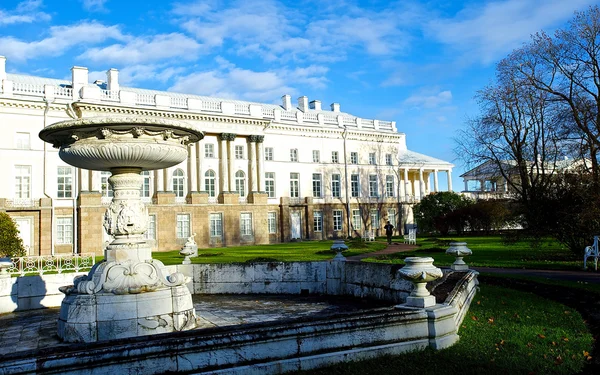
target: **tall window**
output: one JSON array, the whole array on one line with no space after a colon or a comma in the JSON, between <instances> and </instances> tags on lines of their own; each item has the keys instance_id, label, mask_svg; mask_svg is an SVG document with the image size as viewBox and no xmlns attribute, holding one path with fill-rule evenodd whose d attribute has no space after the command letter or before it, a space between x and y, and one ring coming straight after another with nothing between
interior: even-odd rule
<instances>
[{"instance_id":1,"label":"tall window","mask_svg":"<svg viewBox=\"0 0 600 375\"><path fill-rule=\"evenodd\" d=\"M332 196L338 198L341 196L341 175L339 174L333 174L332 177L331 186Z\"/></svg>"},{"instance_id":2,"label":"tall window","mask_svg":"<svg viewBox=\"0 0 600 375\"><path fill-rule=\"evenodd\" d=\"M274 160L274 151L272 147L265 147L265 159L266 161L270 161Z\"/></svg>"},{"instance_id":3,"label":"tall window","mask_svg":"<svg viewBox=\"0 0 600 375\"><path fill-rule=\"evenodd\" d=\"M359 197L360 188L359 183L359 175L357 174L352 174L351 177L351 196L354 197Z\"/></svg>"},{"instance_id":4,"label":"tall window","mask_svg":"<svg viewBox=\"0 0 600 375\"><path fill-rule=\"evenodd\" d=\"M271 198L275 198L275 173L271 172L266 172L265 175L265 189L268 197Z\"/></svg>"},{"instance_id":5,"label":"tall window","mask_svg":"<svg viewBox=\"0 0 600 375\"><path fill-rule=\"evenodd\" d=\"M290 161L295 162L299 161L298 160L298 149L290 149Z\"/></svg>"},{"instance_id":6,"label":"tall window","mask_svg":"<svg viewBox=\"0 0 600 375\"><path fill-rule=\"evenodd\" d=\"M380 227L379 218L379 212L376 210L372 210L370 213L371 229L377 229Z\"/></svg>"},{"instance_id":7,"label":"tall window","mask_svg":"<svg viewBox=\"0 0 600 375\"><path fill-rule=\"evenodd\" d=\"M388 209L387 214L387 219L392 225L396 226L397 222L396 215L396 209Z\"/></svg>"},{"instance_id":8,"label":"tall window","mask_svg":"<svg viewBox=\"0 0 600 375\"><path fill-rule=\"evenodd\" d=\"M188 214L177 214L176 217L176 234L177 238L186 238L190 237L190 215Z\"/></svg>"},{"instance_id":9,"label":"tall window","mask_svg":"<svg viewBox=\"0 0 600 375\"><path fill-rule=\"evenodd\" d=\"M359 209L355 209L353 210L352 211L352 223L354 230L360 230L362 226L361 224L362 220L361 219L360 211Z\"/></svg>"},{"instance_id":10,"label":"tall window","mask_svg":"<svg viewBox=\"0 0 600 375\"><path fill-rule=\"evenodd\" d=\"M394 176L392 175L386 175L386 196L389 197L393 197L394 195Z\"/></svg>"},{"instance_id":11,"label":"tall window","mask_svg":"<svg viewBox=\"0 0 600 375\"><path fill-rule=\"evenodd\" d=\"M343 216L342 218L343 212L342 210L333 210L333 230L336 231L340 231L342 230Z\"/></svg>"},{"instance_id":12,"label":"tall window","mask_svg":"<svg viewBox=\"0 0 600 375\"><path fill-rule=\"evenodd\" d=\"M20 149L30 149L30 133L26 132L17 132L14 139L15 141L15 148Z\"/></svg>"},{"instance_id":13,"label":"tall window","mask_svg":"<svg viewBox=\"0 0 600 375\"><path fill-rule=\"evenodd\" d=\"M236 190L238 193L240 197L242 197L246 196L245 179L245 175L243 171L240 170L236 172L235 177Z\"/></svg>"},{"instance_id":14,"label":"tall window","mask_svg":"<svg viewBox=\"0 0 600 375\"><path fill-rule=\"evenodd\" d=\"M205 185L205 191L208 192L209 197L215 197L216 195L216 174L213 170L209 170L205 172L205 180L204 178Z\"/></svg>"},{"instance_id":15,"label":"tall window","mask_svg":"<svg viewBox=\"0 0 600 375\"><path fill-rule=\"evenodd\" d=\"M72 193L73 169L70 167L61 167L63 166L57 168L57 198L72 198Z\"/></svg>"},{"instance_id":16,"label":"tall window","mask_svg":"<svg viewBox=\"0 0 600 375\"><path fill-rule=\"evenodd\" d=\"M369 164L371 165L375 165L377 164L376 159L376 153L369 153Z\"/></svg>"},{"instance_id":17,"label":"tall window","mask_svg":"<svg viewBox=\"0 0 600 375\"><path fill-rule=\"evenodd\" d=\"M113 197L113 191L111 186L108 180L111 175L111 172L106 171L102 171L101 174L101 188L102 196L105 197Z\"/></svg>"},{"instance_id":18,"label":"tall window","mask_svg":"<svg viewBox=\"0 0 600 375\"><path fill-rule=\"evenodd\" d=\"M313 197L317 197L317 198L322 196L322 175L318 173L313 173L312 177Z\"/></svg>"},{"instance_id":19,"label":"tall window","mask_svg":"<svg viewBox=\"0 0 600 375\"><path fill-rule=\"evenodd\" d=\"M313 228L315 232L322 232L323 226L323 216L322 211L313 211Z\"/></svg>"},{"instance_id":20,"label":"tall window","mask_svg":"<svg viewBox=\"0 0 600 375\"><path fill-rule=\"evenodd\" d=\"M299 196L299 173L292 173L294 172L290 173L290 197L294 198L298 198Z\"/></svg>"},{"instance_id":21,"label":"tall window","mask_svg":"<svg viewBox=\"0 0 600 375\"><path fill-rule=\"evenodd\" d=\"M393 164L392 161L392 154L386 154L385 157L386 161L386 165L391 166Z\"/></svg>"},{"instance_id":22,"label":"tall window","mask_svg":"<svg viewBox=\"0 0 600 375\"><path fill-rule=\"evenodd\" d=\"M250 213L241 213L240 216L240 234L243 236L250 236L253 234L252 231L252 214Z\"/></svg>"},{"instance_id":23,"label":"tall window","mask_svg":"<svg viewBox=\"0 0 600 375\"><path fill-rule=\"evenodd\" d=\"M31 198L31 166L19 165L15 165L15 198Z\"/></svg>"},{"instance_id":24,"label":"tall window","mask_svg":"<svg viewBox=\"0 0 600 375\"><path fill-rule=\"evenodd\" d=\"M235 150L235 159L244 159L244 147L241 145L235 145L234 152Z\"/></svg>"},{"instance_id":25,"label":"tall window","mask_svg":"<svg viewBox=\"0 0 600 375\"><path fill-rule=\"evenodd\" d=\"M147 229L145 233L145 239L150 240L155 240L156 238L156 215L151 213L148 217L147 225Z\"/></svg>"},{"instance_id":26,"label":"tall window","mask_svg":"<svg viewBox=\"0 0 600 375\"><path fill-rule=\"evenodd\" d=\"M276 212L268 212L267 220L268 228L268 233L271 234L277 233L277 222L276 218L277 218Z\"/></svg>"},{"instance_id":27,"label":"tall window","mask_svg":"<svg viewBox=\"0 0 600 375\"><path fill-rule=\"evenodd\" d=\"M215 157L214 148L214 144L210 143L206 143L208 144L205 144L205 158L213 158Z\"/></svg>"},{"instance_id":28,"label":"tall window","mask_svg":"<svg viewBox=\"0 0 600 375\"><path fill-rule=\"evenodd\" d=\"M331 156L332 163L339 163L339 155L338 151L332 151L332 158Z\"/></svg>"},{"instance_id":29,"label":"tall window","mask_svg":"<svg viewBox=\"0 0 600 375\"><path fill-rule=\"evenodd\" d=\"M181 198L185 196L184 185L185 187L185 182L184 174L183 170L178 168L174 172L173 170L172 181L172 188L174 192L176 197Z\"/></svg>"},{"instance_id":30,"label":"tall window","mask_svg":"<svg viewBox=\"0 0 600 375\"><path fill-rule=\"evenodd\" d=\"M143 181L141 191L141 197L145 198L149 198L151 195L151 178L150 171L143 171L141 174L143 178Z\"/></svg>"},{"instance_id":31,"label":"tall window","mask_svg":"<svg viewBox=\"0 0 600 375\"><path fill-rule=\"evenodd\" d=\"M56 217L56 237L57 235L56 244L73 244L73 217Z\"/></svg>"},{"instance_id":32,"label":"tall window","mask_svg":"<svg viewBox=\"0 0 600 375\"><path fill-rule=\"evenodd\" d=\"M222 227L222 213L210 213L209 216L210 233L210 237L222 237L222 232L223 234Z\"/></svg>"},{"instance_id":33,"label":"tall window","mask_svg":"<svg viewBox=\"0 0 600 375\"><path fill-rule=\"evenodd\" d=\"M358 153L356 152L351 152L350 155L350 164L358 164Z\"/></svg>"},{"instance_id":34,"label":"tall window","mask_svg":"<svg viewBox=\"0 0 600 375\"><path fill-rule=\"evenodd\" d=\"M369 196L372 197L377 197L378 195L378 186L377 175L369 175Z\"/></svg>"},{"instance_id":35,"label":"tall window","mask_svg":"<svg viewBox=\"0 0 600 375\"><path fill-rule=\"evenodd\" d=\"M313 150L312 153L313 159L313 163L320 163L320 151L318 150Z\"/></svg>"}]
</instances>

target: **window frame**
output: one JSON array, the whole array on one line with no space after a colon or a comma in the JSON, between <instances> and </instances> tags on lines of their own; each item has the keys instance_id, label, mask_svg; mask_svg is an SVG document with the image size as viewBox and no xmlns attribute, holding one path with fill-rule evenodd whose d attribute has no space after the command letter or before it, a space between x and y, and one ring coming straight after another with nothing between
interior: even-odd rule
<instances>
[{"instance_id":1,"label":"window frame","mask_svg":"<svg viewBox=\"0 0 600 375\"><path fill-rule=\"evenodd\" d=\"M332 210L333 227L333 231L342 231L343 229L343 210L337 209Z\"/></svg>"},{"instance_id":2,"label":"window frame","mask_svg":"<svg viewBox=\"0 0 600 375\"><path fill-rule=\"evenodd\" d=\"M351 197L360 197L360 175L358 174L351 174ZM354 177L356 177L355 181L354 182Z\"/></svg>"},{"instance_id":3,"label":"window frame","mask_svg":"<svg viewBox=\"0 0 600 375\"><path fill-rule=\"evenodd\" d=\"M267 193L267 197L270 198L274 198L276 197L275 188L275 173L273 172L265 172L265 192Z\"/></svg>"},{"instance_id":4,"label":"window frame","mask_svg":"<svg viewBox=\"0 0 600 375\"><path fill-rule=\"evenodd\" d=\"M341 174L332 174L331 179L331 189L332 197L337 198L341 198Z\"/></svg>"},{"instance_id":5,"label":"window frame","mask_svg":"<svg viewBox=\"0 0 600 375\"><path fill-rule=\"evenodd\" d=\"M268 213L267 211L267 223L268 233L271 234L276 234L277 232L277 212L273 211L269 211Z\"/></svg>"},{"instance_id":6,"label":"window frame","mask_svg":"<svg viewBox=\"0 0 600 375\"><path fill-rule=\"evenodd\" d=\"M209 237L214 238L223 238L223 213L219 212L210 212L209 215Z\"/></svg>"},{"instance_id":7,"label":"window frame","mask_svg":"<svg viewBox=\"0 0 600 375\"><path fill-rule=\"evenodd\" d=\"M352 215L352 223L354 230L356 230L360 231L362 228L362 218L361 214L360 209L353 209L351 213Z\"/></svg>"},{"instance_id":8,"label":"window frame","mask_svg":"<svg viewBox=\"0 0 600 375\"><path fill-rule=\"evenodd\" d=\"M56 245L72 245L74 236L73 229L74 229L73 222L73 217L69 216L56 216ZM65 219L68 222L64 223Z\"/></svg>"},{"instance_id":9,"label":"window frame","mask_svg":"<svg viewBox=\"0 0 600 375\"><path fill-rule=\"evenodd\" d=\"M186 195L186 186L185 173L182 168L177 168L172 172L171 179L171 186L176 198L184 198Z\"/></svg>"},{"instance_id":10,"label":"window frame","mask_svg":"<svg viewBox=\"0 0 600 375\"><path fill-rule=\"evenodd\" d=\"M380 197L379 196L377 175L373 174L369 174L369 197L374 198Z\"/></svg>"},{"instance_id":11,"label":"window frame","mask_svg":"<svg viewBox=\"0 0 600 375\"><path fill-rule=\"evenodd\" d=\"M148 216L146 232L144 234L144 238L147 240L156 240L157 227L157 215L155 214L149 214Z\"/></svg>"},{"instance_id":12,"label":"window frame","mask_svg":"<svg viewBox=\"0 0 600 375\"><path fill-rule=\"evenodd\" d=\"M313 163L320 163L320 151L318 150L312 150L312 155Z\"/></svg>"},{"instance_id":13,"label":"window frame","mask_svg":"<svg viewBox=\"0 0 600 375\"><path fill-rule=\"evenodd\" d=\"M243 160L244 158L244 146L242 145L234 145L234 158L237 160Z\"/></svg>"},{"instance_id":14,"label":"window frame","mask_svg":"<svg viewBox=\"0 0 600 375\"><path fill-rule=\"evenodd\" d=\"M395 188L394 177L393 175L386 175L386 182L385 180L386 188L386 197L393 197L395 196L394 192Z\"/></svg>"},{"instance_id":15,"label":"window frame","mask_svg":"<svg viewBox=\"0 0 600 375\"><path fill-rule=\"evenodd\" d=\"M243 236L253 236L253 222L252 213L250 212L241 212L240 215L240 235Z\"/></svg>"},{"instance_id":16,"label":"window frame","mask_svg":"<svg viewBox=\"0 0 600 375\"><path fill-rule=\"evenodd\" d=\"M273 147L266 147L264 148L265 154L264 156L265 160L266 161L273 161L274 159L274 151Z\"/></svg>"},{"instance_id":17,"label":"window frame","mask_svg":"<svg viewBox=\"0 0 600 375\"><path fill-rule=\"evenodd\" d=\"M301 175L297 172L290 172L290 198L299 198L300 196L300 179L299 175ZM296 177L295 178L291 175L295 175Z\"/></svg>"},{"instance_id":18,"label":"window frame","mask_svg":"<svg viewBox=\"0 0 600 375\"><path fill-rule=\"evenodd\" d=\"M375 152L370 152L369 155L369 165L377 165L377 161L376 154Z\"/></svg>"},{"instance_id":19,"label":"window frame","mask_svg":"<svg viewBox=\"0 0 600 375\"><path fill-rule=\"evenodd\" d=\"M337 151L332 151L331 161L335 164L339 163L339 152Z\"/></svg>"},{"instance_id":20,"label":"window frame","mask_svg":"<svg viewBox=\"0 0 600 375\"><path fill-rule=\"evenodd\" d=\"M320 173L313 173L312 176L312 193L314 198L322 198L323 194L322 187L322 174Z\"/></svg>"},{"instance_id":21,"label":"window frame","mask_svg":"<svg viewBox=\"0 0 600 375\"><path fill-rule=\"evenodd\" d=\"M186 239L190 237L191 233L191 215L188 213L176 213L176 239Z\"/></svg>"},{"instance_id":22,"label":"window frame","mask_svg":"<svg viewBox=\"0 0 600 375\"><path fill-rule=\"evenodd\" d=\"M245 197L246 195L246 175L243 170L238 170L235 174L235 183L236 191L240 197Z\"/></svg>"},{"instance_id":23,"label":"window frame","mask_svg":"<svg viewBox=\"0 0 600 375\"><path fill-rule=\"evenodd\" d=\"M215 148L213 143L205 143L204 152L204 157L207 158L215 158L215 151L214 153Z\"/></svg>"},{"instance_id":24,"label":"window frame","mask_svg":"<svg viewBox=\"0 0 600 375\"><path fill-rule=\"evenodd\" d=\"M358 152L350 152L350 163L348 164L359 164L359 161Z\"/></svg>"},{"instance_id":25,"label":"window frame","mask_svg":"<svg viewBox=\"0 0 600 375\"><path fill-rule=\"evenodd\" d=\"M57 199L73 199L73 167L67 166L57 166ZM64 173L64 171L68 171L68 173Z\"/></svg>"},{"instance_id":26,"label":"window frame","mask_svg":"<svg viewBox=\"0 0 600 375\"><path fill-rule=\"evenodd\" d=\"M216 197L216 173L214 170L210 169L205 172L204 177L204 188L206 192L207 192L209 197L213 198Z\"/></svg>"},{"instance_id":27,"label":"window frame","mask_svg":"<svg viewBox=\"0 0 600 375\"><path fill-rule=\"evenodd\" d=\"M292 148L294 149L290 149L290 161L293 162L298 162L299 158L298 157L298 149L296 148Z\"/></svg>"},{"instance_id":28,"label":"window frame","mask_svg":"<svg viewBox=\"0 0 600 375\"><path fill-rule=\"evenodd\" d=\"M319 210L314 210L313 213L313 231L318 233L323 232L323 211Z\"/></svg>"}]
</instances>

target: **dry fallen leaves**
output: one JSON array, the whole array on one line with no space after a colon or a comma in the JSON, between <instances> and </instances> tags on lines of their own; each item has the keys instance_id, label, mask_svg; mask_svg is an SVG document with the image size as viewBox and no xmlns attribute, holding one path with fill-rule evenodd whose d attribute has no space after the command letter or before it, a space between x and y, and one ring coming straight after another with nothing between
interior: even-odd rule
<instances>
[{"instance_id":1,"label":"dry fallen leaves","mask_svg":"<svg viewBox=\"0 0 600 375\"><path fill-rule=\"evenodd\" d=\"M546 336L542 334L538 334L537 336L541 339L545 339L546 337Z\"/></svg>"}]
</instances>

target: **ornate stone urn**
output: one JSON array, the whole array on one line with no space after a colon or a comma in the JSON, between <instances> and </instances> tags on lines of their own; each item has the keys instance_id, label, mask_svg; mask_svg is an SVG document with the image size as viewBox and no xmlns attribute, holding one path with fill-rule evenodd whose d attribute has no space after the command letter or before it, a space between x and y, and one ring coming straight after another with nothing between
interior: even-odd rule
<instances>
[{"instance_id":1,"label":"ornate stone urn","mask_svg":"<svg viewBox=\"0 0 600 375\"><path fill-rule=\"evenodd\" d=\"M463 257L467 256L472 255L472 251L468 248L466 242L451 242L450 247L446 250L446 254L448 254L456 257L455 262L451 265L451 269L457 271L465 271L469 269L468 265L464 262Z\"/></svg>"},{"instance_id":2,"label":"ornate stone urn","mask_svg":"<svg viewBox=\"0 0 600 375\"><path fill-rule=\"evenodd\" d=\"M348 246L346 245L344 240L335 240L330 248L330 250L331 250L336 252L336 256L332 260L339 261L346 261L346 259L343 255L342 252L348 250Z\"/></svg>"},{"instance_id":3,"label":"ornate stone urn","mask_svg":"<svg viewBox=\"0 0 600 375\"><path fill-rule=\"evenodd\" d=\"M168 274L162 262L152 259L150 246L145 242L144 235L147 228L148 212L140 196L143 179L140 173L145 170L162 169L178 164L187 158L187 144L198 141L203 137L203 133L182 122L155 118L133 117L97 117L64 121L46 127L40 133L40 138L58 148L61 159L69 164L80 168L112 172L109 182L114 191L114 197L104 216L104 229L115 238L106 248L104 261L96 264L87 276L76 279L73 286L60 288L67 295L62 303L58 326L58 335L66 342L87 342L185 330L195 327L195 314L190 294L185 285L185 279L182 273Z\"/></svg>"},{"instance_id":4,"label":"ornate stone urn","mask_svg":"<svg viewBox=\"0 0 600 375\"><path fill-rule=\"evenodd\" d=\"M408 298L405 305L419 307L427 307L435 305L435 297L430 294L426 287L427 283L442 277L443 275L441 270L433 265L434 259L430 257L408 257L404 259L406 265L398 271L399 275L403 278L413 283L415 287Z\"/></svg>"},{"instance_id":5,"label":"ornate stone urn","mask_svg":"<svg viewBox=\"0 0 600 375\"><path fill-rule=\"evenodd\" d=\"M13 266L13 264L10 258L6 258L0 257L0 278L9 278L11 277L7 270Z\"/></svg>"}]
</instances>

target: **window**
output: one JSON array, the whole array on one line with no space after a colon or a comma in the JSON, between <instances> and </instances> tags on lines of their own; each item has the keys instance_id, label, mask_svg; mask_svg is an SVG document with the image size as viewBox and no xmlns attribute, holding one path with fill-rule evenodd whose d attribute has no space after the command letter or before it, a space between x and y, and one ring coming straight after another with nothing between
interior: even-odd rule
<instances>
[{"instance_id":1,"label":"window","mask_svg":"<svg viewBox=\"0 0 600 375\"><path fill-rule=\"evenodd\" d=\"M387 175L386 178L386 196L389 197L394 197L394 176L392 175Z\"/></svg>"},{"instance_id":2,"label":"window","mask_svg":"<svg viewBox=\"0 0 600 375\"><path fill-rule=\"evenodd\" d=\"M313 159L313 163L320 163L320 151L318 150L313 150L312 153Z\"/></svg>"},{"instance_id":3,"label":"window","mask_svg":"<svg viewBox=\"0 0 600 375\"><path fill-rule=\"evenodd\" d=\"M298 198L299 196L299 173L290 173L290 197L294 198Z\"/></svg>"},{"instance_id":4,"label":"window","mask_svg":"<svg viewBox=\"0 0 600 375\"><path fill-rule=\"evenodd\" d=\"M17 132L14 139L15 143L15 148L20 149L30 149L30 133L24 132Z\"/></svg>"},{"instance_id":5,"label":"window","mask_svg":"<svg viewBox=\"0 0 600 375\"><path fill-rule=\"evenodd\" d=\"M361 224L362 220L361 219L360 211L359 209L355 209L353 210L352 211L352 223L354 230L361 230L362 225Z\"/></svg>"},{"instance_id":6,"label":"window","mask_svg":"<svg viewBox=\"0 0 600 375\"><path fill-rule=\"evenodd\" d=\"M240 195L238 196L243 197L246 195L245 186L245 175L243 171L240 170L236 172L235 176L235 180L236 192Z\"/></svg>"},{"instance_id":7,"label":"window","mask_svg":"<svg viewBox=\"0 0 600 375\"><path fill-rule=\"evenodd\" d=\"M234 152L235 150L235 159L244 159L244 147L241 145L235 145Z\"/></svg>"},{"instance_id":8,"label":"window","mask_svg":"<svg viewBox=\"0 0 600 375\"><path fill-rule=\"evenodd\" d=\"M243 236L251 236L252 234L252 214L250 213L241 213L240 216L240 234Z\"/></svg>"},{"instance_id":9,"label":"window","mask_svg":"<svg viewBox=\"0 0 600 375\"><path fill-rule=\"evenodd\" d=\"M313 228L315 232L322 232L323 224L323 216L322 211L313 211Z\"/></svg>"},{"instance_id":10,"label":"window","mask_svg":"<svg viewBox=\"0 0 600 375\"><path fill-rule=\"evenodd\" d=\"M354 197L359 197L360 188L359 187L359 175L357 174L352 174L351 177L351 196Z\"/></svg>"},{"instance_id":11,"label":"window","mask_svg":"<svg viewBox=\"0 0 600 375\"><path fill-rule=\"evenodd\" d=\"M58 167L57 172L57 198L72 198L72 193L73 169L70 167Z\"/></svg>"},{"instance_id":12,"label":"window","mask_svg":"<svg viewBox=\"0 0 600 375\"><path fill-rule=\"evenodd\" d=\"M208 192L209 197L215 197L216 195L216 174L213 170L209 170L205 172L205 191Z\"/></svg>"},{"instance_id":13,"label":"window","mask_svg":"<svg viewBox=\"0 0 600 375\"><path fill-rule=\"evenodd\" d=\"M341 196L341 178L340 174L333 174L332 177L331 186L332 196L338 198Z\"/></svg>"},{"instance_id":14,"label":"window","mask_svg":"<svg viewBox=\"0 0 600 375\"><path fill-rule=\"evenodd\" d=\"M321 174L317 173L313 173L312 178L313 193L313 197L314 197L318 198L322 196L322 178Z\"/></svg>"},{"instance_id":15,"label":"window","mask_svg":"<svg viewBox=\"0 0 600 375\"><path fill-rule=\"evenodd\" d=\"M339 163L339 155L338 151L332 151L332 158L331 156L332 163Z\"/></svg>"},{"instance_id":16,"label":"window","mask_svg":"<svg viewBox=\"0 0 600 375\"><path fill-rule=\"evenodd\" d=\"M222 213L210 213L209 216L210 233L210 237L222 237Z\"/></svg>"},{"instance_id":17,"label":"window","mask_svg":"<svg viewBox=\"0 0 600 375\"><path fill-rule=\"evenodd\" d=\"M31 186L31 166L17 165L15 168L15 198L31 198L31 194L30 190Z\"/></svg>"},{"instance_id":18,"label":"window","mask_svg":"<svg viewBox=\"0 0 600 375\"><path fill-rule=\"evenodd\" d=\"M299 161L298 160L298 150L296 149L290 149L290 161L295 162Z\"/></svg>"},{"instance_id":19,"label":"window","mask_svg":"<svg viewBox=\"0 0 600 375\"><path fill-rule=\"evenodd\" d=\"M275 198L275 173L271 172L266 172L265 175L265 188L268 198Z\"/></svg>"},{"instance_id":20,"label":"window","mask_svg":"<svg viewBox=\"0 0 600 375\"><path fill-rule=\"evenodd\" d=\"M374 153L369 153L369 164L371 165L375 165L377 164L376 159L376 154Z\"/></svg>"},{"instance_id":21,"label":"window","mask_svg":"<svg viewBox=\"0 0 600 375\"><path fill-rule=\"evenodd\" d=\"M358 164L358 153L356 152L351 152L350 155L350 164Z\"/></svg>"},{"instance_id":22,"label":"window","mask_svg":"<svg viewBox=\"0 0 600 375\"><path fill-rule=\"evenodd\" d=\"M56 244L73 244L73 217L57 217L56 232Z\"/></svg>"},{"instance_id":23,"label":"window","mask_svg":"<svg viewBox=\"0 0 600 375\"><path fill-rule=\"evenodd\" d=\"M265 160L268 161L273 161L274 159L274 151L272 147L266 147L265 150Z\"/></svg>"},{"instance_id":24,"label":"window","mask_svg":"<svg viewBox=\"0 0 600 375\"><path fill-rule=\"evenodd\" d=\"M369 196L372 197L377 197L378 195L378 186L377 175L369 175Z\"/></svg>"},{"instance_id":25,"label":"window","mask_svg":"<svg viewBox=\"0 0 600 375\"><path fill-rule=\"evenodd\" d=\"M342 230L343 216L342 218L343 212L342 210L333 210L333 230L336 231L340 231Z\"/></svg>"},{"instance_id":26,"label":"window","mask_svg":"<svg viewBox=\"0 0 600 375\"><path fill-rule=\"evenodd\" d=\"M277 233L277 223L276 216L277 218L276 212L268 212L267 220L268 228L268 233L271 234Z\"/></svg>"},{"instance_id":27,"label":"window","mask_svg":"<svg viewBox=\"0 0 600 375\"><path fill-rule=\"evenodd\" d=\"M396 219L396 209L388 209L387 214L387 219L392 225L396 226L397 222Z\"/></svg>"},{"instance_id":28,"label":"window","mask_svg":"<svg viewBox=\"0 0 600 375\"><path fill-rule=\"evenodd\" d=\"M177 214L176 217L176 237L179 238L189 238L190 236L190 215L188 214Z\"/></svg>"},{"instance_id":29,"label":"window","mask_svg":"<svg viewBox=\"0 0 600 375\"><path fill-rule=\"evenodd\" d=\"M385 157L386 161L386 165L391 166L393 165L392 160L392 154L386 154Z\"/></svg>"},{"instance_id":30,"label":"window","mask_svg":"<svg viewBox=\"0 0 600 375\"><path fill-rule=\"evenodd\" d=\"M156 215L152 214L151 213L148 217L147 224L147 228L145 234L145 239L150 240L155 240L156 238Z\"/></svg>"},{"instance_id":31,"label":"window","mask_svg":"<svg viewBox=\"0 0 600 375\"><path fill-rule=\"evenodd\" d=\"M213 158L215 157L214 148L214 144L210 143L206 143L208 144L205 144L205 158Z\"/></svg>"},{"instance_id":32,"label":"window","mask_svg":"<svg viewBox=\"0 0 600 375\"><path fill-rule=\"evenodd\" d=\"M101 174L101 192L103 197L113 197L113 191L112 187L108 181L109 177L111 176L111 172L106 171L102 171Z\"/></svg>"},{"instance_id":33,"label":"window","mask_svg":"<svg viewBox=\"0 0 600 375\"><path fill-rule=\"evenodd\" d=\"M183 170L178 168L173 173L172 184L172 188L174 192L176 197L181 198L185 196L185 193L184 188L185 184L184 179L185 181Z\"/></svg>"},{"instance_id":34,"label":"window","mask_svg":"<svg viewBox=\"0 0 600 375\"><path fill-rule=\"evenodd\" d=\"M143 171L141 174L143 178L143 180L141 190L141 197L144 198L149 198L151 195L151 176L150 171Z\"/></svg>"},{"instance_id":35,"label":"window","mask_svg":"<svg viewBox=\"0 0 600 375\"><path fill-rule=\"evenodd\" d=\"M372 210L370 213L371 225L371 229L378 229L380 225L379 222L379 212L376 210Z\"/></svg>"}]
</instances>

